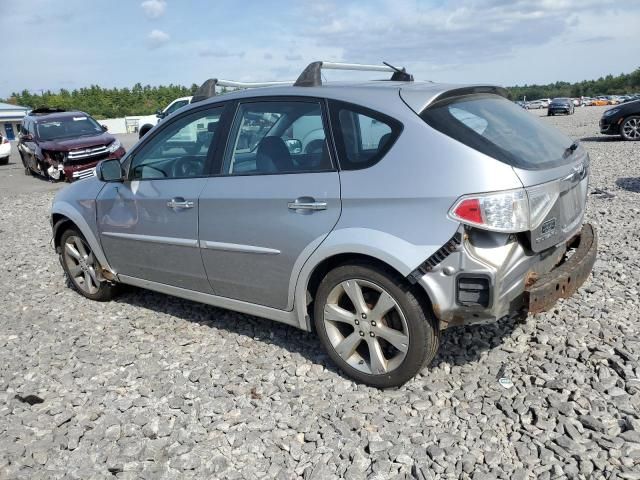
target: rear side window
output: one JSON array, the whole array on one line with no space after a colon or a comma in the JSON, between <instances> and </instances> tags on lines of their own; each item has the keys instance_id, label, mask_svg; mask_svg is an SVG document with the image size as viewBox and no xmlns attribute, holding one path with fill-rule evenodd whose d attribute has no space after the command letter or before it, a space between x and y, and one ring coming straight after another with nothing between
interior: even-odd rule
<instances>
[{"instance_id":1,"label":"rear side window","mask_svg":"<svg viewBox=\"0 0 640 480\"><path fill-rule=\"evenodd\" d=\"M356 170L371 167L383 158L397 139L402 130L402 124L396 120L381 113L363 107L341 102L331 102L331 114L341 170Z\"/></svg>"},{"instance_id":2,"label":"rear side window","mask_svg":"<svg viewBox=\"0 0 640 480\"><path fill-rule=\"evenodd\" d=\"M433 128L474 149L512 166L525 169L543 169L557 166L572 161L564 152L572 144L572 140L523 109L501 96L490 94L472 94L445 99L426 108L420 115L423 120Z\"/></svg>"}]
</instances>

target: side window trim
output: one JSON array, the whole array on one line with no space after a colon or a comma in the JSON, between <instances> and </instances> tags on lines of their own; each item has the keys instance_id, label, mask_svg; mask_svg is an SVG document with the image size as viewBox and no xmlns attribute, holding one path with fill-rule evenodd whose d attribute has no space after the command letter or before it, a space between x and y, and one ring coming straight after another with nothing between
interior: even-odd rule
<instances>
[{"instance_id":1,"label":"side window trim","mask_svg":"<svg viewBox=\"0 0 640 480\"><path fill-rule=\"evenodd\" d=\"M122 161L123 168L126 172L125 181L169 180L176 179L171 177L161 178L136 179L132 178L132 173L131 166L136 156L154 139L163 133L166 129L170 128L186 116L194 115L202 111L222 108L221 118L220 116L221 127L224 127L225 117L229 115L229 108L233 101L225 101L199 106L196 108L188 110L173 118L162 122L159 129L151 134L147 134L140 143L127 153ZM213 149L209 149L203 170L203 174L197 177L184 177L187 178L198 178L211 176L212 162L214 156L224 141L219 138L216 143ZM223 132L226 138L226 129Z\"/></svg>"},{"instance_id":2,"label":"side window trim","mask_svg":"<svg viewBox=\"0 0 640 480\"><path fill-rule=\"evenodd\" d=\"M337 161L340 170L360 170L372 167L381 161L387 154L396 142L402 133L404 126L400 121L383 113L364 106L343 101L328 99L330 120L332 135L335 141L335 147L337 155ZM361 165L355 165L348 160L345 141L342 131L339 115L341 109L347 110L368 117L386 124L391 128L392 138L376 153L369 162L365 162ZM355 126L360 132L360 125L357 121ZM361 150L361 145L358 145L358 150Z\"/></svg>"}]
</instances>

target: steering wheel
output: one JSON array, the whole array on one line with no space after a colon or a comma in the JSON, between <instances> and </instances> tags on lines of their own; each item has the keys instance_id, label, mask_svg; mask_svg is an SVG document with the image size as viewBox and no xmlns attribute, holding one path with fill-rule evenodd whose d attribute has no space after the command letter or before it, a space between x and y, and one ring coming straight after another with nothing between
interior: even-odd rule
<instances>
[{"instance_id":1,"label":"steering wheel","mask_svg":"<svg viewBox=\"0 0 640 480\"><path fill-rule=\"evenodd\" d=\"M203 166L202 159L197 157L184 157L177 159L173 166L173 178L193 177L198 176L202 174Z\"/></svg>"}]
</instances>

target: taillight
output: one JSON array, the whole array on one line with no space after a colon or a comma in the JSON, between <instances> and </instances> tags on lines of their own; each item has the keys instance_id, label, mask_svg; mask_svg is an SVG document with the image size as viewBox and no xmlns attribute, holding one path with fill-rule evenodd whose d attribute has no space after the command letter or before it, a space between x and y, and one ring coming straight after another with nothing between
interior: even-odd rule
<instances>
[{"instance_id":1,"label":"taillight","mask_svg":"<svg viewBox=\"0 0 640 480\"><path fill-rule=\"evenodd\" d=\"M486 230L510 233L515 233L535 229L542 223L559 196L560 186L558 181L548 183L525 189L524 188L488 193L465 195L459 198L449 211L449 216L454 220Z\"/></svg>"},{"instance_id":2,"label":"taillight","mask_svg":"<svg viewBox=\"0 0 640 480\"><path fill-rule=\"evenodd\" d=\"M4 138L5 137L0 137L1 140L0 143L3 144L9 143L8 139Z\"/></svg>"}]
</instances>

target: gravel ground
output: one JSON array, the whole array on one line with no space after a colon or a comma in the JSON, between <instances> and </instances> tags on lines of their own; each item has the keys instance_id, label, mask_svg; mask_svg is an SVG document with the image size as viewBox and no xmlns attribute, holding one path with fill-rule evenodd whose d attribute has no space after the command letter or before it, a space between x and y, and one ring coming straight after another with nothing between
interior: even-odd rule
<instances>
[{"instance_id":1,"label":"gravel ground","mask_svg":"<svg viewBox=\"0 0 640 480\"><path fill-rule=\"evenodd\" d=\"M49 244L48 210L53 193L45 192L0 197L4 217L0 226L1 300L0 363L0 478L84 479L137 478L293 478L316 479L403 478L542 479L573 478L640 479L640 365L639 316L640 145L602 137L595 132L603 108L578 108L574 116L543 118L584 143L592 158L592 187L612 193L590 193L587 219L599 229L600 247L594 275L574 297L559 303L553 311L529 317L524 325L505 320L493 325L450 329L444 333L440 354L428 369L400 389L381 391L353 383L336 372L313 335L268 321L131 288L113 303L93 303L66 287L61 268ZM504 389L496 378L509 377L514 388Z\"/></svg>"}]
</instances>

